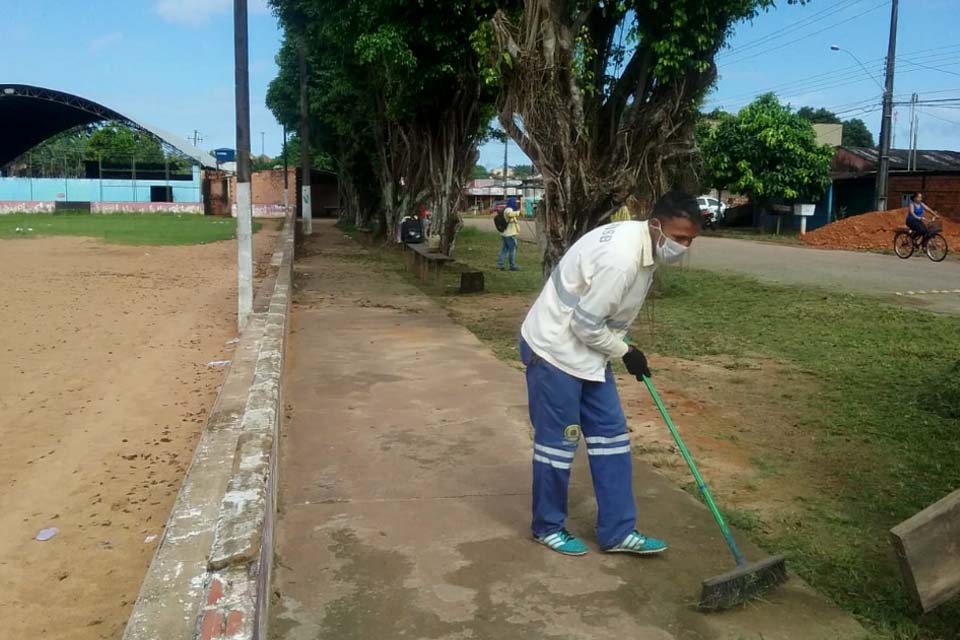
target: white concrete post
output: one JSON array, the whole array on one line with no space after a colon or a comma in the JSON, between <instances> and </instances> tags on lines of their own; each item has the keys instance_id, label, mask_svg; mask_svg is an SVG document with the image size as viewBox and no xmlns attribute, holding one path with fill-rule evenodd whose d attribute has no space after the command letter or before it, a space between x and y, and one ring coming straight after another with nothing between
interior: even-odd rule
<instances>
[{"instance_id":1,"label":"white concrete post","mask_svg":"<svg viewBox=\"0 0 960 640\"><path fill-rule=\"evenodd\" d=\"M252 285L253 277L252 252L252 211L251 184L247 182L237 182L237 231L238 253L238 327L243 330L253 309L253 289Z\"/></svg>"},{"instance_id":2,"label":"white concrete post","mask_svg":"<svg viewBox=\"0 0 960 640\"><path fill-rule=\"evenodd\" d=\"M311 188L309 184L308 184L301 187L302 208L303 230L305 235L312 235L312 217Z\"/></svg>"}]
</instances>

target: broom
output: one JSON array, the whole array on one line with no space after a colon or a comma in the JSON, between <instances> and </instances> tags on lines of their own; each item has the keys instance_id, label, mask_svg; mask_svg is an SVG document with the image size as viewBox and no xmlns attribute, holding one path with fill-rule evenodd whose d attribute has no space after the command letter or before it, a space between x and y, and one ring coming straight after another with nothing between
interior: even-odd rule
<instances>
[{"instance_id":1,"label":"broom","mask_svg":"<svg viewBox=\"0 0 960 640\"><path fill-rule=\"evenodd\" d=\"M760 596L786 581L787 577L784 555L776 555L757 562L748 563L735 541L730 530L712 497L693 459L648 376L643 376L643 381L671 433L724 537L734 557L737 566L730 571L703 581L701 594L698 608L702 611L718 611L738 605Z\"/></svg>"}]
</instances>

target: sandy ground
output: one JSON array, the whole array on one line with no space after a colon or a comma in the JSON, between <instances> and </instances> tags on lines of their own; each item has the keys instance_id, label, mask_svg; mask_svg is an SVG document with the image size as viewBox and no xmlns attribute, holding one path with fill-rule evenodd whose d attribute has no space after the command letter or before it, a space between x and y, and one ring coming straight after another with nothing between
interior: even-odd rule
<instances>
[{"instance_id":1,"label":"sandy ground","mask_svg":"<svg viewBox=\"0 0 960 640\"><path fill-rule=\"evenodd\" d=\"M0 241L0 480L0 623L3 637L84 640L120 637L204 422L224 375L224 368L208 366L207 362L230 359L231 339L235 338L235 244L231 242L182 247L141 247L106 245L91 239L51 238ZM255 256L262 265L268 264L276 233L271 223L255 236ZM45 527L58 527L59 535L44 543L33 539Z\"/></svg>"}]
</instances>

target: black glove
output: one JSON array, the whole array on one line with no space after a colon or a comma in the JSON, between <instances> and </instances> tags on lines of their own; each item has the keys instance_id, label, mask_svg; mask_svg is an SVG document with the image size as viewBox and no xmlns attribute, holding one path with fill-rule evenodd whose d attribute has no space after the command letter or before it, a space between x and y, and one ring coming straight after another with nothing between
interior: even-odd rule
<instances>
[{"instance_id":1,"label":"black glove","mask_svg":"<svg viewBox=\"0 0 960 640\"><path fill-rule=\"evenodd\" d=\"M645 355L639 350L634 347L630 347L629 351L622 358L627 370L630 374L635 376L638 381L642 381L643 377L652 377Z\"/></svg>"}]
</instances>

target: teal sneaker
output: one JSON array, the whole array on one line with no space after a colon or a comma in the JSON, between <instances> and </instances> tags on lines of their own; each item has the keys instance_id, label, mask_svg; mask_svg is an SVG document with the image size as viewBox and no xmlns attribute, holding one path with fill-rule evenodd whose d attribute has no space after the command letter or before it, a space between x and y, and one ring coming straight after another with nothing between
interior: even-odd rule
<instances>
[{"instance_id":1,"label":"teal sneaker","mask_svg":"<svg viewBox=\"0 0 960 640\"><path fill-rule=\"evenodd\" d=\"M577 538L570 533L564 528L554 533L541 537L533 537L536 541L561 554L572 556L580 556L588 553L588 548Z\"/></svg>"},{"instance_id":2,"label":"teal sneaker","mask_svg":"<svg viewBox=\"0 0 960 640\"><path fill-rule=\"evenodd\" d=\"M667 543L661 540L645 536L635 529L620 543L611 548L605 549L605 552L612 553L631 553L641 555L652 555L664 552L668 547Z\"/></svg>"}]
</instances>

